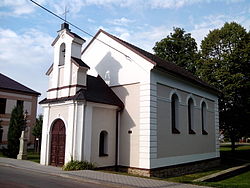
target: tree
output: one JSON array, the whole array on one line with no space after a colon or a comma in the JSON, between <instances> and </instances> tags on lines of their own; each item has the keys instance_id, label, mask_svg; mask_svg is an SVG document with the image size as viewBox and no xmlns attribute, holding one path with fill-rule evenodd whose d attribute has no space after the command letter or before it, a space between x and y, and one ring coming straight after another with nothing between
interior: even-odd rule
<instances>
[{"instance_id":1,"label":"tree","mask_svg":"<svg viewBox=\"0 0 250 188\"><path fill-rule=\"evenodd\" d=\"M23 107L22 105L18 105L12 110L11 115L8 132L7 138L8 138L7 150L8 149L7 153L9 157L16 158L19 152L19 139L21 135L22 130L25 122L24 119L23 111Z\"/></svg>"},{"instance_id":2,"label":"tree","mask_svg":"<svg viewBox=\"0 0 250 188\"><path fill-rule=\"evenodd\" d=\"M174 32L169 35L165 38L160 41L161 42L156 42L155 46L153 48L154 51L157 56L163 59L176 64L176 65L180 66L193 73L195 73L196 69L195 64L198 58L197 45L194 38L192 38L190 33L185 33L185 30L180 28L175 28L174 26L173 30Z\"/></svg>"},{"instance_id":3,"label":"tree","mask_svg":"<svg viewBox=\"0 0 250 188\"><path fill-rule=\"evenodd\" d=\"M34 138L38 138L38 144L37 142L39 149L40 152L41 141L42 133L43 115L40 114L38 117L37 119L36 117L36 123L32 131L32 134L36 137ZM37 146L36 147L37 149Z\"/></svg>"},{"instance_id":4,"label":"tree","mask_svg":"<svg viewBox=\"0 0 250 188\"><path fill-rule=\"evenodd\" d=\"M201 58L200 63L197 64L197 73L201 78L217 88L221 91L219 99L220 127L223 131L225 135L229 137L232 143L232 150L235 150L235 141L240 137L249 134L249 114L250 98L249 99L250 88L250 36L242 26L234 22L230 23L225 23L221 29L216 29L210 32L204 39L201 44Z\"/></svg>"}]
</instances>

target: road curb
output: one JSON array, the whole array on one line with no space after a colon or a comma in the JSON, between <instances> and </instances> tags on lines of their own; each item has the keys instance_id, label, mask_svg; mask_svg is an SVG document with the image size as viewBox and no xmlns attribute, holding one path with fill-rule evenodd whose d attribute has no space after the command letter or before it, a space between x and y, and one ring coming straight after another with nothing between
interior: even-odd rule
<instances>
[{"instance_id":1,"label":"road curb","mask_svg":"<svg viewBox=\"0 0 250 188\"><path fill-rule=\"evenodd\" d=\"M57 173L47 172L39 170L22 167L13 165L14 164L9 164L0 162L0 166L2 166L14 168L24 170L26 170L42 174L50 175L60 177L67 178L79 181L80 182L91 183L101 185L105 185L116 188L121 187L126 188L130 188L139 187L137 186L131 186L123 184L115 183L110 182L101 180L94 179L82 177L77 175L67 174L67 172L61 173Z\"/></svg>"}]
</instances>

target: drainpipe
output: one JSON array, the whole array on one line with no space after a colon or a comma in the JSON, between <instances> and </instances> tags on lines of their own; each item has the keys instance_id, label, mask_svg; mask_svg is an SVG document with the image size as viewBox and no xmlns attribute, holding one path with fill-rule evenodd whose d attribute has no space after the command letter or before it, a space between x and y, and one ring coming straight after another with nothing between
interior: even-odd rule
<instances>
[{"instance_id":1,"label":"drainpipe","mask_svg":"<svg viewBox=\"0 0 250 188\"><path fill-rule=\"evenodd\" d=\"M73 120L72 135L72 142L71 155L71 159L76 160L75 155L76 147L75 149L76 145L76 125L77 115L76 110L77 104L76 106L76 101L73 101L74 106L73 109L74 107L73 114Z\"/></svg>"},{"instance_id":2,"label":"drainpipe","mask_svg":"<svg viewBox=\"0 0 250 188\"><path fill-rule=\"evenodd\" d=\"M119 140L119 129L118 131L119 125L119 114L121 111L122 110L117 110L116 113L116 138L115 153L115 171L118 171L118 150L119 142L118 144Z\"/></svg>"}]
</instances>

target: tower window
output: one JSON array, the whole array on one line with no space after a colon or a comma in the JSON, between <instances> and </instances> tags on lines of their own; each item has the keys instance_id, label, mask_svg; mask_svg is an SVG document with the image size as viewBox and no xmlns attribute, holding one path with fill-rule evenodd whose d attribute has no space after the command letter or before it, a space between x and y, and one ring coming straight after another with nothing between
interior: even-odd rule
<instances>
[{"instance_id":1,"label":"tower window","mask_svg":"<svg viewBox=\"0 0 250 188\"><path fill-rule=\"evenodd\" d=\"M65 64L65 58L66 48L65 43L62 43L60 47L60 51L59 54L60 52L59 61L59 66L61 66Z\"/></svg>"}]
</instances>

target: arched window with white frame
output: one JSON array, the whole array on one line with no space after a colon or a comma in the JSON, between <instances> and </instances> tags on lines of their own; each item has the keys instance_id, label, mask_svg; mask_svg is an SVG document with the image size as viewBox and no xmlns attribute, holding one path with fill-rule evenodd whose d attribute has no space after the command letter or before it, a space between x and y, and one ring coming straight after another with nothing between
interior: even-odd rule
<instances>
[{"instance_id":1,"label":"arched window with white frame","mask_svg":"<svg viewBox=\"0 0 250 188\"><path fill-rule=\"evenodd\" d=\"M108 156L108 135L107 131L101 131L99 139L99 156Z\"/></svg>"},{"instance_id":2,"label":"arched window with white frame","mask_svg":"<svg viewBox=\"0 0 250 188\"><path fill-rule=\"evenodd\" d=\"M192 98L189 98L188 103L188 130L189 134L195 134L194 127L194 102Z\"/></svg>"},{"instance_id":3,"label":"arched window with white frame","mask_svg":"<svg viewBox=\"0 0 250 188\"><path fill-rule=\"evenodd\" d=\"M179 100L178 96L175 94L173 94L171 98L171 116L172 132L174 134L180 134L179 127Z\"/></svg>"},{"instance_id":4,"label":"arched window with white frame","mask_svg":"<svg viewBox=\"0 0 250 188\"><path fill-rule=\"evenodd\" d=\"M207 110L206 103L203 101L201 105L201 117L202 129L202 133L203 135L207 135L208 134L207 129Z\"/></svg>"},{"instance_id":5,"label":"arched window with white frame","mask_svg":"<svg viewBox=\"0 0 250 188\"><path fill-rule=\"evenodd\" d=\"M65 64L65 57L66 51L66 47L65 43L62 43L60 46L60 47L59 51L60 49L59 54L59 66L61 66Z\"/></svg>"}]
</instances>

